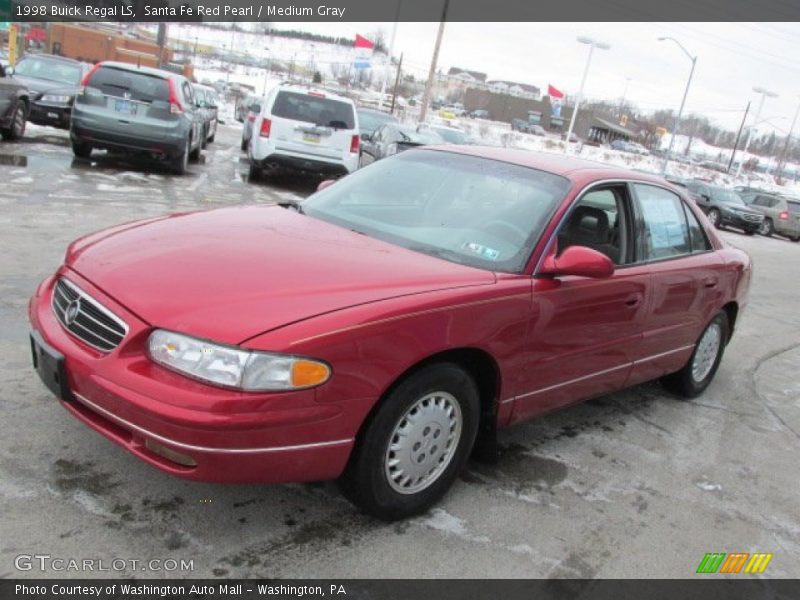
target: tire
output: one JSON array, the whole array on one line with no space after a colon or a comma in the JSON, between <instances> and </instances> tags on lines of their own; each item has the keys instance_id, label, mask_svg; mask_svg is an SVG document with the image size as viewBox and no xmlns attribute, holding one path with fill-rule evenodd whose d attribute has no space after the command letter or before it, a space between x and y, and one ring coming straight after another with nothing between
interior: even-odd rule
<instances>
[{"instance_id":1,"label":"tire","mask_svg":"<svg viewBox=\"0 0 800 600\"><path fill-rule=\"evenodd\" d=\"M187 173L190 151L190 143L187 138L183 152L172 160L172 171L177 175L183 175Z\"/></svg>"},{"instance_id":2,"label":"tire","mask_svg":"<svg viewBox=\"0 0 800 600\"><path fill-rule=\"evenodd\" d=\"M27 114L26 105L20 101L15 108L9 127L0 131L3 139L7 141L15 141L21 139L24 135L26 127L26 122Z\"/></svg>"},{"instance_id":3,"label":"tire","mask_svg":"<svg viewBox=\"0 0 800 600\"><path fill-rule=\"evenodd\" d=\"M771 237L774 232L774 224L770 218L765 218L762 223L758 231L762 235L766 237Z\"/></svg>"},{"instance_id":4,"label":"tire","mask_svg":"<svg viewBox=\"0 0 800 600\"><path fill-rule=\"evenodd\" d=\"M204 149L207 147L208 139L208 133L207 129L204 128L203 133L202 131L201 143L199 147L200 148ZM198 156L199 158L199 153Z\"/></svg>"},{"instance_id":5,"label":"tire","mask_svg":"<svg viewBox=\"0 0 800 600\"><path fill-rule=\"evenodd\" d=\"M718 209L712 207L707 214L709 221L713 224L715 228L721 228L721 215Z\"/></svg>"},{"instance_id":6,"label":"tire","mask_svg":"<svg viewBox=\"0 0 800 600\"><path fill-rule=\"evenodd\" d=\"M241 143L240 147L242 151L247 151L248 147L248 142L247 140L243 138L241 141Z\"/></svg>"},{"instance_id":7,"label":"tire","mask_svg":"<svg viewBox=\"0 0 800 600\"><path fill-rule=\"evenodd\" d=\"M796 236L790 238L792 242L800 242L800 237Z\"/></svg>"},{"instance_id":8,"label":"tire","mask_svg":"<svg viewBox=\"0 0 800 600\"><path fill-rule=\"evenodd\" d=\"M252 183L256 183L261 180L263 175L263 171L257 166L251 162L249 166L248 177L248 182Z\"/></svg>"},{"instance_id":9,"label":"tire","mask_svg":"<svg viewBox=\"0 0 800 600\"><path fill-rule=\"evenodd\" d=\"M422 368L403 379L383 399L367 420L357 439L356 446L338 485L345 497L367 514L388 521L400 519L424 512L447 492L468 458L475 442L479 421L479 393L473 378L460 367L452 363L439 363Z\"/></svg>"},{"instance_id":10,"label":"tire","mask_svg":"<svg viewBox=\"0 0 800 600\"><path fill-rule=\"evenodd\" d=\"M73 154L77 157L82 159L86 159L90 158L92 150L92 146L88 144L75 141L73 141L72 146Z\"/></svg>"},{"instance_id":11,"label":"tire","mask_svg":"<svg viewBox=\"0 0 800 600\"><path fill-rule=\"evenodd\" d=\"M723 311L719 311L712 319L701 334L689 359L681 370L662 378L662 382L669 391L685 398L694 398L703 392L713 379L721 361L729 336L729 325L727 314ZM714 355L708 353L714 348L714 339L718 336Z\"/></svg>"},{"instance_id":12,"label":"tire","mask_svg":"<svg viewBox=\"0 0 800 600\"><path fill-rule=\"evenodd\" d=\"M203 146L202 140L194 150L190 150L188 155L189 161L196 162L200 160L201 150Z\"/></svg>"}]
</instances>

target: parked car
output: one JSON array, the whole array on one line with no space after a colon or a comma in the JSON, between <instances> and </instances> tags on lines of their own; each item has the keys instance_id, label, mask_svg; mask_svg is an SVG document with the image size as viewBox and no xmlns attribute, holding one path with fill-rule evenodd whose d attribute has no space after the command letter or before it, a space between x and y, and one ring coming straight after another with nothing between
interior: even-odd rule
<instances>
[{"instance_id":1,"label":"parked car","mask_svg":"<svg viewBox=\"0 0 800 600\"><path fill-rule=\"evenodd\" d=\"M263 96L248 96L242 133L241 146L241 150L246 151L252 136L253 128L253 124L261 111L261 109L265 99Z\"/></svg>"},{"instance_id":2,"label":"parked car","mask_svg":"<svg viewBox=\"0 0 800 600\"><path fill-rule=\"evenodd\" d=\"M13 141L22 138L25 131L30 99L29 92L26 86L14 78L7 76L4 66L0 64L0 135L4 140Z\"/></svg>"},{"instance_id":3,"label":"parked car","mask_svg":"<svg viewBox=\"0 0 800 600\"><path fill-rule=\"evenodd\" d=\"M362 140L368 139L371 134L382 125L390 123L395 124L400 123L394 115L381 111L373 109L359 107L357 110L360 134Z\"/></svg>"},{"instance_id":4,"label":"parked car","mask_svg":"<svg viewBox=\"0 0 800 600\"><path fill-rule=\"evenodd\" d=\"M696 180L686 181L685 187L689 190L692 198L700 208L706 214L713 225L718 228L726 226L734 227L742 230L748 235L754 235L762 225L764 215L758 211L747 206L740 196L733 190Z\"/></svg>"},{"instance_id":5,"label":"parked car","mask_svg":"<svg viewBox=\"0 0 800 600\"><path fill-rule=\"evenodd\" d=\"M263 101L263 97L255 94L248 94L238 99L235 108L235 119L240 122L244 123L251 106L261 100Z\"/></svg>"},{"instance_id":6,"label":"parked car","mask_svg":"<svg viewBox=\"0 0 800 600\"><path fill-rule=\"evenodd\" d=\"M65 129L69 129L72 107L83 78L90 68L88 64L60 56L44 54L27 54L18 61L12 71L15 80L26 86L30 93L30 103L27 119L33 123Z\"/></svg>"},{"instance_id":7,"label":"parked car","mask_svg":"<svg viewBox=\"0 0 800 600\"><path fill-rule=\"evenodd\" d=\"M569 141L572 143L576 143L580 141L580 139L573 131L570 135ZM560 137L562 141L567 139L567 132L563 132Z\"/></svg>"},{"instance_id":8,"label":"parked car","mask_svg":"<svg viewBox=\"0 0 800 600\"><path fill-rule=\"evenodd\" d=\"M531 124L527 121L522 119L514 118L511 121L511 127L513 131L517 131L525 133L530 133L531 130L530 127Z\"/></svg>"},{"instance_id":9,"label":"parked car","mask_svg":"<svg viewBox=\"0 0 800 600\"><path fill-rule=\"evenodd\" d=\"M88 158L94 148L148 155L169 165L176 174L186 173L188 161L199 159L203 137L204 117L197 107L191 83L183 76L162 70L117 62L107 61L97 64L83 79L83 92L77 95L73 109L70 133L73 151L76 157Z\"/></svg>"},{"instance_id":10,"label":"parked car","mask_svg":"<svg viewBox=\"0 0 800 600\"><path fill-rule=\"evenodd\" d=\"M793 241L800 241L800 200L777 195L760 192L746 192L740 194L745 203L750 207L762 213L764 217L758 233L768 237L777 234L787 237Z\"/></svg>"},{"instance_id":11,"label":"parked car","mask_svg":"<svg viewBox=\"0 0 800 600\"><path fill-rule=\"evenodd\" d=\"M469 146L449 146L403 152L333 183L301 203L250 206L162 216L83 237L69 246L62 267L38 286L29 305L34 366L45 384L70 414L147 463L171 475L198 481L253 483L338 479L344 494L367 513L389 520L424 512L446 493L475 447L493 448L497 430L580 401L656 378L679 395L697 397L711 384L747 300L752 266L747 254L723 242L694 205L660 179L569 157Z\"/></svg>"},{"instance_id":12,"label":"parked car","mask_svg":"<svg viewBox=\"0 0 800 600\"><path fill-rule=\"evenodd\" d=\"M362 143L359 161L359 167L363 167L382 159L405 151L414 147L429 145L443 144L444 140L438 135L430 130L418 131L410 127L391 124L380 126L367 140Z\"/></svg>"},{"instance_id":13,"label":"parked car","mask_svg":"<svg viewBox=\"0 0 800 600\"><path fill-rule=\"evenodd\" d=\"M641 155L646 156L650 154L649 150L641 144L634 142L629 142L628 144L632 152Z\"/></svg>"},{"instance_id":14,"label":"parked car","mask_svg":"<svg viewBox=\"0 0 800 600\"><path fill-rule=\"evenodd\" d=\"M618 139L611 142L610 147L615 150L637 154L642 155L649 155L650 153L645 147L638 143L620 139Z\"/></svg>"},{"instance_id":15,"label":"parked car","mask_svg":"<svg viewBox=\"0 0 800 600\"><path fill-rule=\"evenodd\" d=\"M253 125L253 132L248 149L251 179L257 179L264 171L285 168L337 176L348 174L358 168L360 143L359 122L353 101L348 98L299 85L281 84L273 89L267 97Z\"/></svg>"},{"instance_id":16,"label":"parked car","mask_svg":"<svg viewBox=\"0 0 800 600\"><path fill-rule=\"evenodd\" d=\"M476 142L462 130L457 128L438 125L432 125L422 124L417 127L417 132L426 135L432 133L440 138L444 143L453 144L475 144ZM435 143L434 141L428 143Z\"/></svg>"},{"instance_id":17,"label":"parked car","mask_svg":"<svg viewBox=\"0 0 800 600\"><path fill-rule=\"evenodd\" d=\"M729 165L713 161L703 161L699 163L700 167L726 174L728 173L728 166Z\"/></svg>"},{"instance_id":18,"label":"parked car","mask_svg":"<svg viewBox=\"0 0 800 600\"><path fill-rule=\"evenodd\" d=\"M489 111L484 109L477 109L470 112L469 115L470 118L488 119L490 118Z\"/></svg>"},{"instance_id":19,"label":"parked car","mask_svg":"<svg viewBox=\"0 0 800 600\"><path fill-rule=\"evenodd\" d=\"M218 113L219 99L216 92L213 88L197 84L193 84L192 88L195 96L195 105L203 118L202 147L205 148L207 144L214 142L218 124Z\"/></svg>"}]
</instances>

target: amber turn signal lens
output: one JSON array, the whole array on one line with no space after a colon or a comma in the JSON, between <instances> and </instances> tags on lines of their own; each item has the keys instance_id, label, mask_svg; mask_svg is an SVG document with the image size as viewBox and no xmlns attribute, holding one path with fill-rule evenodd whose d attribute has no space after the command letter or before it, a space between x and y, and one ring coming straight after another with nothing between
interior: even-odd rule
<instances>
[{"instance_id":1,"label":"amber turn signal lens","mask_svg":"<svg viewBox=\"0 0 800 600\"><path fill-rule=\"evenodd\" d=\"M292 386L297 388L315 386L324 383L330 376L330 368L326 365L319 362L300 359L296 359L292 364L291 375Z\"/></svg>"}]
</instances>

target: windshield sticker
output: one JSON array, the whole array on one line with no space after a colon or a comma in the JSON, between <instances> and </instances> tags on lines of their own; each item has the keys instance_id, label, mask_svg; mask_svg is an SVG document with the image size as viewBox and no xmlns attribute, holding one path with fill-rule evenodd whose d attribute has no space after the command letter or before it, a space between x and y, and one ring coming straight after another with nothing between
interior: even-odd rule
<instances>
[{"instance_id":1,"label":"windshield sticker","mask_svg":"<svg viewBox=\"0 0 800 600\"><path fill-rule=\"evenodd\" d=\"M463 248L487 260L495 261L499 256L499 251L474 242L469 242L464 244Z\"/></svg>"}]
</instances>

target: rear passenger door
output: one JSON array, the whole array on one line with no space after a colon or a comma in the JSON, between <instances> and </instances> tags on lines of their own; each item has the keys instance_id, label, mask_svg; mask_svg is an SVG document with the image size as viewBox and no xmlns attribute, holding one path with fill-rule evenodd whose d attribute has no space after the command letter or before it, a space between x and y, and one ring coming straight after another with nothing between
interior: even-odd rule
<instances>
[{"instance_id":1,"label":"rear passenger door","mask_svg":"<svg viewBox=\"0 0 800 600\"><path fill-rule=\"evenodd\" d=\"M698 336L721 304L720 273L723 266L722 260L714 252L699 220L688 204L676 192L653 184L635 183L633 187L636 213L637 252L651 272L651 299L641 343L637 348L629 384L649 380L677 370L688 360Z\"/></svg>"}]
</instances>

